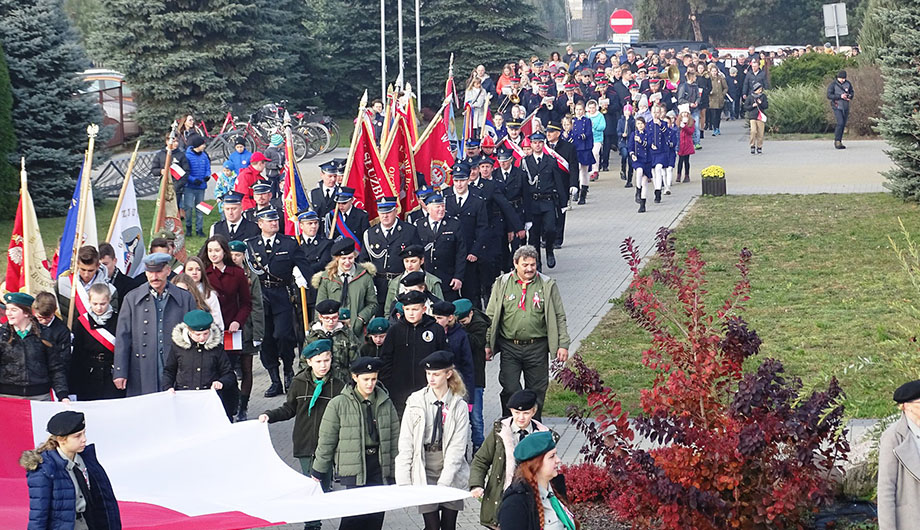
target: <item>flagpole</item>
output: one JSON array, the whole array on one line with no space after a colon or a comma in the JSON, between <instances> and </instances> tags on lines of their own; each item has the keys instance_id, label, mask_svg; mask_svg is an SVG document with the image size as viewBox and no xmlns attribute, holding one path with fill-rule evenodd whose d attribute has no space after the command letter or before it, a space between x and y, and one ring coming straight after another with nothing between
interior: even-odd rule
<instances>
[{"instance_id":1,"label":"flagpole","mask_svg":"<svg viewBox=\"0 0 920 530\"><path fill-rule=\"evenodd\" d=\"M171 171L172 159L172 153L171 146L175 140L178 123L174 121L171 126L170 135L168 139L164 164L164 174L162 175L153 222L151 229L151 238L160 229L159 223L165 219L166 197L166 186L172 185L169 180Z\"/></svg>"},{"instance_id":2,"label":"flagpole","mask_svg":"<svg viewBox=\"0 0 920 530\"><path fill-rule=\"evenodd\" d=\"M447 96L434 117L423 132L418 138L416 143L412 149L414 154L418 148L429 136L434 128L441 119L443 119L443 111L451 99Z\"/></svg>"},{"instance_id":3,"label":"flagpole","mask_svg":"<svg viewBox=\"0 0 920 530\"><path fill-rule=\"evenodd\" d=\"M138 140L129 162L122 187L115 208L110 226L107 234L106 241L111 242L112 235L119 215L124 198L136 161L140 141Z\"/></svg>"},{"instance_id":4,"label":"flagpole","mask_svg":"<svg viewBox=\"0 0 920 530\"><path fill-rule=\"evenodd\" d=\"M31 294L30 265L30 253L28 247L29 243L28 238L23 237L23 270L25 278L23 286L25 292ZM20 175L21 183L20 202L22 206L22 214L23 235L25 235L25 199L28 192L27 187L27 175L25 163L25 157L21 157L21 168Z\"/></svg>"},{"instance_id":5,"label":"flagpole","mask_svg":"<svg viewBox=\"0 0 920 530\"><path fill-rule=\"evenodd\" d=\"M398 49L399 71L399 77L402 78L404 73L404 69L403 32L403 11L402 0L397 0L398 22Z\"/></svg>"},{"instance_id":6,"label":"flagpole","mask_svg":"<svg viewBox=\"0 0 920 530\"><path fill-rule=\"evenodd\" d=\"M416 100L419 111L422 107L421 98L421 58L420 35L420 0L416 0L415 5L415 15L416 47L416 76L417 88L419 91Z\"/></svg>"},{"instance_id":7,"label":"flagpole","mask_svg":"<svg viewBox=\"0 0 920 530\"><path fill-rule=\"evenodd\" d=\"M293 197L296 203L297 192L294 186L300 183L295 183L294 179L296 174L294 170L293 142L291 116L287 110L285 110L283 123L284 125L286 145L286 159L289 182L288 196L285 201L289 201ZM309 333L309 318L308 311L307 296L305 287L299 287L302 307L302 314L305 333ZM295 211L295 218L293 221L295 224L294 234L299 246L302 242L299 226L299 221ZM289 202L284 206L287 211L290 207ZM312 209L309 203L309 198L307 198L308 203L308 207Z\"/></svg>"},{"instance_id":8,"label":"flagpole","mask_svg":"<svg viewBox=\"0 0 920 530\"><path fill-rule=\"evenodd\" d=\"M75 305L75 301L77 294L75 285L78 280L75 276L77 251L82 246L83 240L82 236L84 228L87 207L95 207L87 204L90 187L90 179L94 148L95 139L100 127L96 124L91 124L87 126L88 144L86 159L81 177L80 204L78 212L76 231L74 242L73 256L71 260L71 266L70 271L72 287L70 293L70 300L67 323L67 328L72 329Z\"/></svg>"},{"instance_id":9,"label":"flagpole","mask_svg":"<svg viewBox=\"0 0 920 530\"><path fill-rule=\"evenodd\" d=\"M380 61L381 81L381 99L386 103L386 98L387 94L386 89L386 48L385 25L385 0L380 0L380 31L381 35L380 39L381 51Z\"/></svg>"}]
</instances>

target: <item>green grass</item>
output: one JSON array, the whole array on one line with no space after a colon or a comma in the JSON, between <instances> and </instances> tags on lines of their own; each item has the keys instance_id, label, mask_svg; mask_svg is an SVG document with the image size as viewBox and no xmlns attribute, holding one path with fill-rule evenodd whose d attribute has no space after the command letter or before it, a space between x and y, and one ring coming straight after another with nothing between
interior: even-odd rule
<instances>
[{"instance_id":1,"label":"green grass","mask_svg":"<svg viewBox=\"0 0 920 530\"><path fill-rule=\"evenodd\" d=\"M750 248L754 255L751 270L752 298L744 315L763 340L761 354L745 364L750 371L766 357L780 358L789 374L802 378L806 389L818 388L836 375L847 394L847 416L878 418L893 413L891 393L902 381L886 367L886 360L908 347L898 340L898 323L906 319L892 304L896 302L915 302L916 295L886 238L900 239L898 216L909 229L920 225L920 208L915 204L904 203L886 194L859 195L767 196L735 196L699 199L677 229L678 250L684 252L693 246L700 249L706 262L710 309L727 296L738 274L733 266L742 247ZM616 391L628 409L638 410L639 389L650 386L652 372L641 365L642 352L651 342L648 334L636 326L619 306L614 307L582 344L578 352L597 368L608 385ZM563 415L567 404L580 402L577 397L552 384L547 400L546 415ZM869 358L871 363L863 363L859 357Z\"/></svg>"},{"instance_id":2,"label":"green grass","mask_svg":"<svg viewBox=\"0 0 920 530\"><path fill-rule=\"evenodd\" d=\"M39 224L43 241L49 261L55 252L59 238L63 232L66 216L40 219ZM116 200L107 200L95 208L99 242L105 241L115 208ZM145 242L149 247L150 237L150 229L155 212L156 200L138 200L138 206L139 214L143 223ZM3 245L0 267L1 277L5 277L7 248L12 232L13 220L0 221L0 241ZM186 238L186 247L189 252L196 252L203 245L206 238L192 236ZM216 207L209 215L204 216L204 227L206 234L211 224L221 219ZM210 200L205 201L213 205L216 201Z\"/></svg>"}]
</instances>

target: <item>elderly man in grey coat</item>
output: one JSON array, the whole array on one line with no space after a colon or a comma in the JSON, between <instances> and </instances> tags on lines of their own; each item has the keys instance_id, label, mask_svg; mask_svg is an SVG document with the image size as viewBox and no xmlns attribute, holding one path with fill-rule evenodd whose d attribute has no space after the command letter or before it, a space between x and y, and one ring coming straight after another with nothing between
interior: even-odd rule
<instances>
[{"instance_id":1,"label":"elderly man in grey coat","mask_svg":"<svg viewBox=\"0 0 920 530\"><path fill-rule=\"evenodd\" d=\"M916 380L904 384L895 391L893 398L902 412L901 418L883 433L879 447L879 461L877 494L878 498L878 521L880 530L904 530L917 528L920 521L920 380Z\"/></svg>"},{"instance_id":2,"label":"elderly man in grey coat","mask_svg":"<svg viewBox=\"0 0 920 530\"><path fill-rule=\"evenodd\" d=\"M191 294L168 283L170 255L163 253L152 253L144 258L147 282L128 293L124 298L117 325L113 379L117 388L126 389L128 397L152 393L160 391L164 365L172 330L182 321L185 314L197 308Z\"/></svg>"}]
</instances>

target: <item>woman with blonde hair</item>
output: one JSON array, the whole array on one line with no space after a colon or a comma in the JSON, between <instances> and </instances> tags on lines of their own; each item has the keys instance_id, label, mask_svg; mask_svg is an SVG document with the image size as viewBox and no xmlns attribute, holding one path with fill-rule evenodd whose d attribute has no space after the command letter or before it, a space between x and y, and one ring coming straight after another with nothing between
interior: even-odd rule
<instances>
[{"instance_id":1,"label":"woman with blonde hair","mask_svg":"<svg viewBox=\"0 0 920 530\"><path fill-rule=\"evenodd\" d=\"M312 278L311 283L317 290L316 304L330 298L340 303L340 314L347 309L348 317L340 319L350 326L356 337L363 338L366 325L376 314L378 305L373 279L378 269L371 263L355 263L357 254L353 239L344 238L334 242L331 248L332 259L323 271L317 272Z\"/></svg>"},{"instance_id":2,"label":"woman with blonde hair","mask_svg":"<svg viewBox=\"0 0 920 530\"><path fill-rule=\"evenodd\" d=\"M467 391L460 375L454 368L453 354L445 350L438 350L425 357L420 364L425 367L428 385L410 395L407 401L401 424L395 467L397 485L438 485L466 489L469 481L469 465L465 457L466 447L470 440L469 407L463 397ZM463 500L444 503L420 506L419 510L425 522L425 530L455 530L458 512L463 508Z\"/></svg>"}]
</instances>

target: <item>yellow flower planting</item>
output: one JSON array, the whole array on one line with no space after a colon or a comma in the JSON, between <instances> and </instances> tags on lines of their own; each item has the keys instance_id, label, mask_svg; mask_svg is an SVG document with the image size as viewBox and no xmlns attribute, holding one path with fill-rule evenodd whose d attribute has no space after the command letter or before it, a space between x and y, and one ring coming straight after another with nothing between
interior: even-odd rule
<instances>
[{"instance_id":1,"label":"yellow flower planting","mask_svg":"<svg viewBox=\"0 0 920 530\"><path fill-rule=\"evenodd\" d=\"M703 169L701 173L702 178L723 179L725 178L725 170L720 166L715 165L711 165Z\"/></svg>"}]
</instances>

